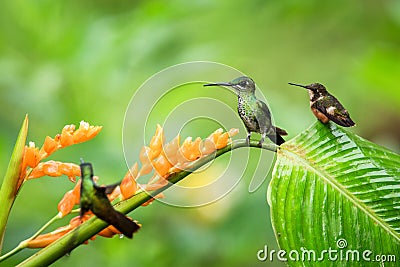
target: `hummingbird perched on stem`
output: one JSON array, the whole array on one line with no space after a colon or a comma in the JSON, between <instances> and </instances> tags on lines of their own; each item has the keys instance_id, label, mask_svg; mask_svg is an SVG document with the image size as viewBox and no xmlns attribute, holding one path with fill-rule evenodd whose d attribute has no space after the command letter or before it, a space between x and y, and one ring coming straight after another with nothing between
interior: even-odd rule
<instances>
[{"instance_id":1,"label":"hummingbird perched on stem","mask_svg":"<svg viewBox=\"0 0 400 267\"><path fill-rule=\"evenodd\" d=\"M116 184L105 186L98 186L93 180L93 169L91 163L84 163L82 159L80 164L82 183L81 181L80 202L80 218L88 211L92 211L97 217L118 229L123 235L129 238L133 238L133 233L139 230L140 225L126 217L125 215L115 210L108 199L107 194L110 194L118 184Z\"/></svg>"},{"instance_id":2,"label":"hummingbird perched on stem","mask_svg":"<svg viewBox=\"0 0 400 267\"><path fill-rule=\"evenodd\" d=\"M255 97L255 82L249 77L243 76L226 83L213 83L203 85L205 86L227 86L233 88L236 92L238 96L238 114L244 123L247 130L247 145L250 141L251 132L260 133L262 137L259 142L259 146L261 146L266 136L273 142L278 145L280 145L285 142L281 135L287 135L286 131L273 125L271 119L271 114L267 105Z\"/></svg>"},{"instance_id":3,"label":"hummingbird perched on stem","mask_svg":"<svg viewBox=\"0 0 400 267\"><path fill-rule=\"evenodd\" d=\"M338 100L326 90L325 86L319 83L315 83L308 85L303 85L292 83L288 83L291 85L298 86L307 89L309 93L310 99L310 106L313 113L318 120L325 124L331 120L337 124L344 127L350 127L355 125L351 118L348 112Z\"/></svg>"}]
</instances>

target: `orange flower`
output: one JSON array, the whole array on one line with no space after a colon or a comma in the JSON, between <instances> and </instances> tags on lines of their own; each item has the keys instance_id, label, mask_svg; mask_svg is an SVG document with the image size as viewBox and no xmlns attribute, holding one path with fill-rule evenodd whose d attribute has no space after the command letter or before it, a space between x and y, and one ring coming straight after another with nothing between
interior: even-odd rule
<instances>
[{"instance_id":1,"label":"orange flower","mask_svg":"<svg viewBox=\"0 0 400 267\"><path fill-rule=\"evenodd\" d=\"M220 128L215 131L208 137L206 138L210 140L215 144L217 143L219 137L223 132L222 128Z\"/></svg>"},{"instance_id":2,"label":"orange flower","mask_svg":"<svg viewBox=\"0 0 400 267\"><path fill-rule=\"evenodd\" d=\"M46 234L40 235L34 239L28 241L27 246L29 248L41 248L45 247L58 239L73 229L70 225L66 225L68 226L61 227L52 232Z\"/></svg>"},{"instance_id":3,"label":"orange flower","mask_svg":"<svg viewBox=\"0 0 400 267\"><path fill-rule=\"evenodd\" d=\"M180 136L178 135L171 141L163 146L163 149L160 154L158 151L161 144L159 140L164 140L163 135L163 131L160 125L158 124L156 132L149 147L144 146L139 155L142 166L136 179L142 175L150 173L154 168L155 174L153 177L144 188L151 191L161 188L167 184L166 180L172 173L181 171L193 162L201 158L214 152L218 149L225 147L231 141L230 137L238 133L238 129L232 129L224 133L221 128L217 130L204 140L198 137L193 141L191 136L185 139L180 147ZM154 148L157 152L153 152ZM157 179L157 183L153 181ZM154 155L159 155L155 157Z\"/></svg>"},{"instance_id":4,"label":"orange flower","mask_svg":"<svg viewBox=\"0 0 400 267\"><path fill-rule=\"evenodd\" d=\"M86 215L82 217L78 216L71 219L68 225L59 228L49 233L44 234L40 235L34 239L27 242L27 248L42 248L52 243L72 230L93 216L94 215ZM104 237L111 237L117 234L121 234L121 232L117 230L114 226L110 225L104 229L97 234ZM93 240L95 239L95 235L89 239ZM88 244L88 240L83 243Z\"/></svg>"},{"instance_id":5,"label":"orange flower","mask_svg":"<svg viewBox=\"0 0 400 267\"><path fill-rule=\"evenodd\" d=\"M150 159L151 151L150 147L144 146L141 150L139 155L139 159L142 164L142 167L139 172L139 176L144 175L145 175L151 172L152 168L151 159L152 161L151 157Z\"/></svg>"},{"instance_id":6,"label":"orange flower","mask_svg":"<svg viewBox=\"0 0 400 267\"><path fill-rule=\"evenodd\" d=\"M80 124L79 129L74 132L73 133L73 143L75 144L87 141L93 138L101 131L102 127L103 126L92 126L88 123L84 121L81 121Z\"/></svg>"},{"instance_id":7,"label":"orange flower","mask_svg":"<svg viewBox=\"0 0 400 267\"><path fill-rule=\"evenodd\" d=\"M108 238L110 238L117 234L122 234L121 232L117 230L114 226L110 225L109 226L98 233L98 235Z\"/></svg>"},{"instance_id":8,"label":"orange flower","mask_svg":"<svg viewBox=\"0 0 400 267\"><path fill-rule=\"evenodd\" d=\"M42 148L44 152L48 155L49 155L55 152L59 147L59 142L58 142L54 139L48 136L46 136L44 143Z\"/></svg>"},{"instance_id":9,"label":"orange flower","mask_svg":"<svg viewBox=\"0 0 400 267\"><path fill-rule=\"evenodd\" d=\"M213 141L207 138L203 140L202 141L200 144L200 149L201 153L203 156L208 155L216 151L216 146Z\"/></svg>"},{"instance_id":10,"label":"orange flower","mask_svg":"<svg viewBox=\"0 0 400 267\"><path fill-rule=\"evenodd\" d=\"M158 124L157 123L157 127L155 135L152 138L149 146L151 150L151 155L150 160L152 160L160 154L162 150L162 146L164 142L165 137L164 136L163 128Z\"/></svg>"},{"instance_id":11,"label":"orange flower","mask_svg":"<svg viewBox=\"0 0 400 267\"><path fill-rule=\"evenodd\" d=\"M29 142L29 146L25 146L25 148L24 159L27 165L28 166L32 168L36 167L41 159L40 160L39 153L39 149L35 147L35 143L33 142Z\"/></svg>"},{"instance_id":12,"label":"orange flower","mask_svg":"<svg viewBox=\"0 0 400 267\"><path fill-rule=\"evenodd\" d=\"M163 150L162 153L169 162L171 165L175 165L178 161L177 156L180 145L180 135L177 135L173 140L163 146Z\"/></svg>"},{"instance_id":13,"label":"orange flower","mask_svg":"<svg viewBox=\"0 0 400 267\"><path fill-rule=\"evenodd\" d=\"M75 205L79 204L80 198L80 192L81 180L79 180L76 184L74 188L66 193L58 205L58 211L61 213L62 217L70 213Z\"/></svg>"},{"instance_id":14,"label":"orange flower","mask_svg":"<svg viewBox=\"0 0 400 267\"><path fill-rule=\"evenodd\" d=\"M29 146L25 146L25 148L20 178L21 180L20 185L25 180L27 172L27 167L34 168L38 166L39 162L61 148L71 145L87 141L95 137L99 133L103 126L90 126L87 122L81 121L79 129L75 131L75 125L66 125L62 130L61 134L57 134L54 139L48 136L46 137L43 145L40 150L36 147L34 142L30 142ZM75 176L80 176L78 175L74 166L72 166L73 170L67 170L72 167L68 165L61 165L60 168L68 168L63 170L54 169L50 169L43 171L43 168L52 168L55 166L51 164L45 166L41 166L40 172L38 170L28 178L38 178L44 175L55 176L59 176L56 171L60 171L62 174L71 173L69 176L70 180L75 180ZM49 174L45 173L48 170ZM38 174L42 173L42 175Z\"/></svg>"},{"instance_id":15,"label":"orange flower","mask_svg":"<svg viewBox=\"0 0 400 267\"><path fill-rule=\"evenodd\" d=\"M168 172L169 170L172 166L168 160L166 159L164 155L160 155L155 161L153 165L154 168L157 173L160 177L164 177Z\"/></svg>"},{"instance_id":16,"label":"orange flower","mask_svg":"<svg viewBox=\"0 0 400 267\"><path fill-rule=\"evenodd\" d=\"M35 167L27 179L32 179L41 177L47 175L53 177L57 177L62 175L66 175L72 182L76 181L75 177L80 175L80 166L72 163L65 163L57 161L49 160L51 161L43 162L39 163L37 167Z\"/></svg>"},{"instance_id":17,"label":"orange flower","mask_svg":"<svg viewBox=\"0 0 400 267\"><path fill-rule=\"evenodd\" d=\"M127 172L125 176L121 182L120 187L122 198L122 199L126 199L129 198L135 194L137 190L137 184L136 180L135 180L138 175L138 165L136 162L133 167Z\"/></svg>"}]
</instances>

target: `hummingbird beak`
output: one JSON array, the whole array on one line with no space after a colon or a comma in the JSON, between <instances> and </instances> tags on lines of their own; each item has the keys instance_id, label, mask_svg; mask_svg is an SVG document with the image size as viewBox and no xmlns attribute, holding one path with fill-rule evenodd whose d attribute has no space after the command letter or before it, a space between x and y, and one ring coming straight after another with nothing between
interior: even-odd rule
<instances>
[{"instance_id":1,"label":"hummingbird beak","mask_svg":"<svg viewBox=\"0 0 400 267\"><path fill-rule=\"evenodd\" d=\"M232 84L228 83L212 83L208 84L204 84L203 86L234 86Z\"/></svg>"},{"instance_id":2,"label":"hummingbird beak","mask_svg":"<svg viewBox=\"0 0 400 267\"><path fill-rule=\"evenodd\" d=\"M307 86L302 85L298 84L288 82L290 83L287 84L291 85L305 88L306 89L312 90Z\"/></svg>"}]
</instances>

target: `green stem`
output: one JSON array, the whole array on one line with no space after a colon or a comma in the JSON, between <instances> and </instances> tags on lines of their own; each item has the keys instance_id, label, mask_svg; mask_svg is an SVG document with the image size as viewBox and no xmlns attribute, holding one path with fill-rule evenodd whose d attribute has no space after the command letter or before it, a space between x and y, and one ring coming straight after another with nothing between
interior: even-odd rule
<instances>
[{"instance_id":1,"label":"green stem","mask_svg":"<svg viewBox=\"0 0 400 267\"><path fill-rule=\"evenodd\" d=\"M18 182L20 177L21 167L26 140L28 128L28 117L27 114L20 130L9 164L0 189L0 251L0 255L1 253L6 226L11 208L15 200L18 190Z\"/></svg>"},{"instance_id":2,"label":"green stem","mask_svg":"<svg viewBox=\"0 0 400 267\"><path fill-rule=\"evenodd\" d=\"M69 253L75 248L108 226L107 223L94 216L76 228L48 246L44 248L17 266L47 266ZM223 148L216 151L216 152L198 160L191 166L190 170L187 170L172 174L168 179L170 182L166 186L154 191L151 196L145 192L141 192L126 200L120 202L114 205L115 209L125 214L129 213L149 200L154 196L162 192L174 184L180 181L197 169L223 154L235 149L243 147L247 147L246 140L236 140L224 148ZM278 147L273 144L263 144L262 148L271 151L276 152ZM250 142L250 147L258 147L258 142L254 141Z\"/></svg>"},{"instance_id":3,"label":"green stem","mask_svg":"<svg viewBox=\"0 0 400 267\"><path fill-rule=\"evenodd\" d=\"M59 219L61 218L61 214L59 213L51 219L45 224L33 235L29 238L20 242L19 245L7 253L1 256L0 257L0 262L1 262L15 254L27 247L27 245L29 241L34 239L38 236L49 226L54 222Z\"/></svg>"}]
</instances>

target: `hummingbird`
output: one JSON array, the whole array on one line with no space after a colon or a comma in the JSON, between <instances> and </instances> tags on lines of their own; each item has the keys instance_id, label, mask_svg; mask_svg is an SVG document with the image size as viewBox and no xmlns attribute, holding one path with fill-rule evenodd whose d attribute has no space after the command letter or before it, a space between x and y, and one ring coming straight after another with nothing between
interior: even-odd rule
<instances>
[{"instance_id":1,"label":"hummingbird","mask_svg":"<svg viewBox=\"0 0 400 267\"><path fill-rule=\"evenodd\" d=\"M315 83L308 85L303 85L292 83L288 83L291 85L302 87L308 90L310 98L310 106L313 113L318 120L325 124L331 120L337 124L344 127L350 127L355 125L350 116L348 112L338 100L326 90L325 86L319 83Z\"/></svg>"},{"instance_id":2,"label":"hummingbird","mask_svg":"<svg viewBox=\"0 0 400 267\"><path fill-rule=\"evenodd\" d=\"M286 131L273 125L271 119L271 114L267 105L262 101L256 98L255 93L255 82L249 77L243 76L226 83L213 83L203 85L205 86L227 86L234 89L238 96L238 106L237 108L239 116L244 123L247 131L247 136L246 141L249 146L250 140L251 132L261 133L261 138L259 142L259 146L262 146L266 136L273 142L278 145L280 145L285 142L281 135L287 135Z\"/></svg>"},{"instance_id":3,"label":"hummingbird","mask_svg":"<svg viewBox=\"0 0 400 267\"><path fill-rule=\"evenodd\" d=\"M90 210L99 218L118 229L123 235L129 238L133 238L133 233L139 230L140 225L126 217L125 215L114 209L107 197L115 188L119 184L114 184L106 186L98 186L93 180L93 171L92 164L88 163L84 163L82 159L80 164L82 183L81 181L80 202L80 217L82 218L85 213Z\"/></svg>"}]
</instances>

